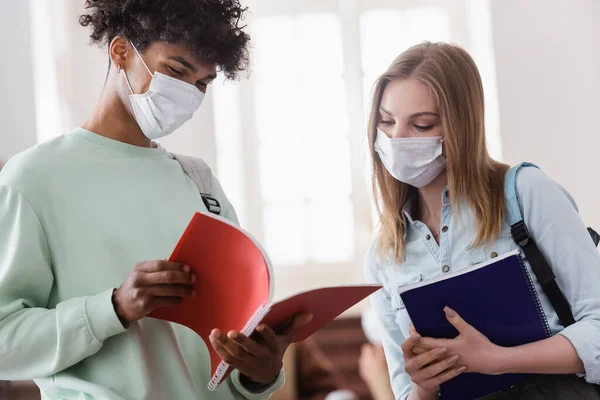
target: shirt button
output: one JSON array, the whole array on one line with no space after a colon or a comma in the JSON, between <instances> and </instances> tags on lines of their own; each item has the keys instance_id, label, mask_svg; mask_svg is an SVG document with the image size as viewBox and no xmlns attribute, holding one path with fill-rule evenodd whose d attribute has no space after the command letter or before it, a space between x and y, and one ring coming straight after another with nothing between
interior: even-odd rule
<instances>
[{"instance_id":1,"label":"shirt button","mask_svg":"<svg viewBox=\"0 0 600 400\"><path fill-rule=\"evenodd\" d=\"M426 240L429 241L431 239L431 235L428 234L426 237Z\"/></svg>"},{"instance_id":2,"label":"shirt button","mask_svg":"<svg viewBox=\"0 0 600 400\"><path fill-rule=\"evenodd\" d=\"M443 231L444 233L448 231L448 227L446 226L445 225L442 229L442 233Z\"/></svg>"},{"instance_id":3,"label":"shirt button","mask_svg":"<svg viewBox=\"0 0 600 400\"><path fill-rule=\"evenodd\" d=\"M444 273L448 273L450 271L450 267L448 265L444 265L446 266L443 266L442 270Z\"/></svg>"},{"instance_id":4,"label":"shirt button","mask_svg":"<svg viewBox=\"0 0 600 400\"><path fill-rule=\"evenodd\" d=\"M491 258L495 258L498 257L498 253L496 252L492 252L491 254Z\"/></svg>"}]
</instances>

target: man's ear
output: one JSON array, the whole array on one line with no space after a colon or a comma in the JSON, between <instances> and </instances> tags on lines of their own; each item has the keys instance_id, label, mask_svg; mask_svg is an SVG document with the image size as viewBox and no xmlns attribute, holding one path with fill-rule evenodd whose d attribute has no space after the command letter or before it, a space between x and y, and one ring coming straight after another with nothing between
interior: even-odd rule
<instances>
[{"instance_id":1,"label":"man's ear","mask_svg":"<svg viewBox=\"0 0 600 400\"><path fill-rule=\"evenodd\" d=\"M119 36L114 37L109 45L109 56L112 63L117 69L123 69L127 66L127 62L131 53L131 47L129 41Z\"/></svg>"}]
</instances>

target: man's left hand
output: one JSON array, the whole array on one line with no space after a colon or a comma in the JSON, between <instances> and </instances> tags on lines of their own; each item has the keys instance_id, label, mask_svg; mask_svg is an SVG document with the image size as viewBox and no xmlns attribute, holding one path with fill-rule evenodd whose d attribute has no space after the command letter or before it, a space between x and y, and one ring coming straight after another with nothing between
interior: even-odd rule
<instances>
[{"instance_id":1,"label":"man's left hand","mask_svg":"<svg viewBox=\"0 0 600 400\"><path fill-rule=\"evenodd\" d=\"M215 350L224 361L254 383L266 385L272 383L279 374L283 365L283 356L288 347L293 341L298 330L312 320L312 315L307 313L295 315L292 323L284 332L277 334L265 324L261 324L257 327L255 339L246 336L236 331L230 331L226 335L216 329L211 332L210 339L212 345Z\"/></svg>"}]
</instances>

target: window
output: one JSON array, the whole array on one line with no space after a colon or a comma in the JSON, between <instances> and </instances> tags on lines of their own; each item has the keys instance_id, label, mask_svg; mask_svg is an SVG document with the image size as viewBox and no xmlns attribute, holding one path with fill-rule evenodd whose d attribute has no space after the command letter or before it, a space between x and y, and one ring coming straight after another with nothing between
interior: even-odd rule
<instances>
[{"instance_id":1,"label":"window","mask_svg":"<svg viewBox=\"0 0 600 400\"><path fill-rule=\"evenodd\" d=\"M448 14L442 8L413 8L404 10L394 10L378 9L365 11L361 16L360 22L361 44L361 57L364 76L363 81L364 93L367 97L364 104L369 105L371 88L378 76L386 69L396 56L411 46L423 41L450 41L450 27Z\"/></svg>"},{"instance_id":2,"label":"window","mask_svg":"<svg viewBox=\"0 0 600 400\"><path fill-rule=\"evenodd\" d=\"M360 280L363 255L372 238L371 193L363 157L364 133L371 88L375 80L398 54L413 44L426 40L458 42L472 52L475 47L489 58L492 43L478 39L479 46L471 46L477 33L465 22L475 15L463 3L431 0L424 8L419 1L377 0L314 0L277 2L268 0L256 0L248 3L253 16L249 23L253 46L252 76L246 81L215 86L215 114L218 172L247 228L264 244L277 267L313 266L315 271L327 271L343 279L342 271L351 271ZM486 29L485 18L476 18L480 29ZM493 83L493 70L481 74ZM481 62L488 69L494 62ZM486 12L479 5L477 13Z\"/></svg>"},{"instance_id":3,"label":"window","mask_svg":"<svg viewBox=\"0 0 600 400\"><path fill-rule=\"evenodd\" d=\"M330 12L295 16L279 16L258 18L254 25L256 86L254 99L259 160L260 190L263 203L265 244L277 264L291 265L312 262L322 263L351 261L353 254L353 221L351 196L350 154L347 136L348 131L341 37L340 17Z\"/></svg>"}]
</instances>

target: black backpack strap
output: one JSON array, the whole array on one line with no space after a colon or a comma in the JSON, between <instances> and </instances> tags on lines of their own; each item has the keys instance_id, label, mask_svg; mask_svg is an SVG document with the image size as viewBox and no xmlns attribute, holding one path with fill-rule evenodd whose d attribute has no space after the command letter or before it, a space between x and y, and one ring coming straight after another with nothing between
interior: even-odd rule
<instances>
[{"instance_id":1,"label":"black backpack strap","mask_svg":"<svg viewBox=\"0 0 600 400\"><path fill-rule=\"evenodd\" d=\"M511 232L514 242L519 245L530 264L533 271L543 290L558 316L563 326L567 327L575 322L569 303L559 288L552 270L531 235L524 221L518 195L516 184L516 178L519 171L525 167L531 167L538 168L534 164L528 163L522 163L509 169L505 177L504 185L507 208L507 218L511 228Z\"/></svg>"},{"instance_id":2,"label":"black backpack strap","mask_svg":"<svg viewBox=\"0 0 600 400\"><path fill-rule=\"evenodd\" d=\"M598 245L600 242L600 234L598 234L595 230L590 227L588 227L587 230L591 237L596 247L598 247Z\"/></svg>"},{"instance_id":3,"label":"black backpack strap","mask_svg":"<svg viewBox=\"0 0 600 400\"><path fill-rule=\"evenodd\" d=\"M514 240L521 248L530 264L533 271L541 285L543 290L558 316L562 325L566 327L576 322L575 321L569 303L560 289L556 281L554 273L531 236L524 222L522 220L511 226L511 233Z\"/></svg>"}]
</instances>

